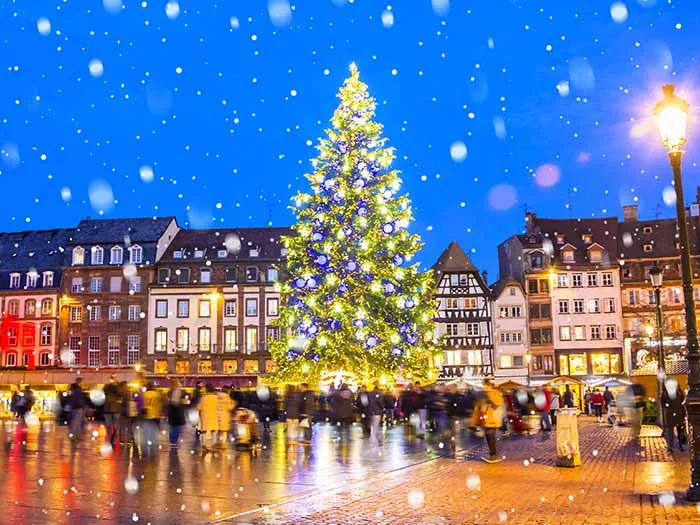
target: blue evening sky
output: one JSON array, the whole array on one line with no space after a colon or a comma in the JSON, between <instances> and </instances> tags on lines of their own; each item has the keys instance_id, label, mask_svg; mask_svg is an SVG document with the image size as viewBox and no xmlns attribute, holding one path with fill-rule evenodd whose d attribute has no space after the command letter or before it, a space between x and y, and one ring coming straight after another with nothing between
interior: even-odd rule
<instances>
[{"instance_id":1,"label":"blue evening sky","mask_svg":"<svg viewBox=\"0 0 700 525\"><path fill-rule=\"evenodd\" d=\"M236 1L180 0L1 0L0 11L0 183L4 197L0 209L0 230L73 226L80 218L171 215L195 227L279 225L292 223L288 199L305 181L316 142L336 105L335 94L353 60L379 103L378 117L398 155L397 162L414 203L415 229L427 243L419 259L429 266L451 239L457 239L478 265L496 277L496 244L522 228L524 208L549 217L585 217L621 214L621 205L637 201L643 217L671 217L674 212L668 164L648 116L664 82L674 81L691 102L699 93L700 6L696 0L539 0L401 0L394 2L359 0L256 0ZM692 128L685 165L686 201L691 202L698 182Z\"/></svg>"}]
</instances>

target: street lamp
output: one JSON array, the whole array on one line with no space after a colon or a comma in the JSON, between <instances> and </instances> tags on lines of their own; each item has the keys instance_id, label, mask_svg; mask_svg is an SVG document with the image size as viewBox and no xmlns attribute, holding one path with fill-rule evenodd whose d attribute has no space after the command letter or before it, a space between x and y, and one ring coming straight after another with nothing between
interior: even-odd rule
<instances>
[{"instance_id":1,"label":"street lamp","mask_svg":"<svg viewBox=\"0 0 700 525\"><path fill-rule=\"evenodd\" d=\"M664 424L664 414L663 405L661 401L663 390L663 383L666 377L665 362L665 357L663 345L663 329L661 299L661 289L663 281L663 270L655 261L649 272L649 274L655 296L656 310L656 317L658 344L657 351L657 406L659 407L658 420L660 422L662 429L665 429Z\"/></svg>"},{"instance_id":2,"label":"street lamp","mask_svg":"<svg viewBox=\"0 0 700 525\"><path fill-rule=\"evenodd\" d=\"M656 105L653 111L664 145L667 149L672 169L676 196L677 225L679 233L681 266L687 337L687 358L689 369L688 378L689 392L685 402L690 430L690 447L691 477L690 486L687 492L687 500L695 502L700 501L700 353L698 345L697 329L693 291L689 241L681 174L682 147L686 141L686 127L689 104L675 95L675 87L671 84L663 86L664 99Z\"/></svg>"}]
</instances>

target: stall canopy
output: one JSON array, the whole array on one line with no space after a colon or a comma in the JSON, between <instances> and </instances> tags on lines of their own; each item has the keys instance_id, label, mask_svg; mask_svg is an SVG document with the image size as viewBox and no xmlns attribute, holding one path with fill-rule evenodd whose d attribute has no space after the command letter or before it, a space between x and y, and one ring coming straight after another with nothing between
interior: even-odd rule
<instances>
[{"instance_id":1,"label":"stall canopy","mask_svg":"<svg viewBox=\"0 0 700 525\"><path fill-rule=\"evenodd\" d=\"M160 376L148 375L146 377L147 381L151 381L159 387L168 387L171 379L177 379L183 387L195 387L197 383L201 381L205 384L209 384L215 387L226 387L233 386L237 388L241 388L256 387L258 377L253 375L249 376L213 375L197 375L179 376L175 375L165 376Z\"/></svg>"},{"instance_id":2,"label":"stall canopy","mask_svg":"<svg viewBox=\"0 0 700 525\"><path fill-rule=\"evenodd\" d=\"M584 384L583 382L577 379L571 377L565 376L560 376L553 379L546 383L549 386L557 386L574 385L579 386Z\"/></svg>"},{"instance_id":3,"label":"stall canopy","mask_svg":"<svg viewBox=\"0 0 700 525\"><path fill-rule=\"evenodd\" d=\"M617 378L606 378L608 379L603 379L595 382L590 386L595 387L607 387L611 388L622 387L626 387L632 384L632 382Z\"/></svg>"},{"instance_id":4,"label":"stall canopy","mask_svg":"<svg viewBox=\"0 0 700 525\"><path fill-rule=\"evenodd\" d=\"M516 390L521 388L525 388L525 384L524 386L523 384L510 380L498 385L499 388L503 390Z\"/></svg>"}]
</instances>

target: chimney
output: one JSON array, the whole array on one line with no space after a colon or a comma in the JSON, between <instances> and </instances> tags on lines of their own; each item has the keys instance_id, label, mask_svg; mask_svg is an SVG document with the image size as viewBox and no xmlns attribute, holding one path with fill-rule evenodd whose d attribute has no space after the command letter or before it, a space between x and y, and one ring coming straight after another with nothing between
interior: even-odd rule
<instances>
[{"instance_id":1,"label":"chimney","mask_svg":"<svg viewBox=\"0 0 700 525\"><path fill-rule=\"evenodd\" d=\"M525 216L526 228L526 233L533 233L534 229L534 223L536 218L536 214L532 212L526 212Z\"/></svg>"},{"instance_id":2,"label":"chimney","mask_svg":"<svg viewBox=\"0 0 700 525\"><path fill-rule=\"evenodd\" d=\"M623 218L624 222L636 222L638 219L638 205L627 205L623 207Z\"/></svg>"},{"instance_id":3,"label":"chimney","mask_svg":"<svg viewBox=\"0 0 700 525\"><path fill-rule=\"evenodd\" d=\"M488 287L488 272L485 270L482 271L482 276L483 280Z\"/></svg>"}]
</instances>

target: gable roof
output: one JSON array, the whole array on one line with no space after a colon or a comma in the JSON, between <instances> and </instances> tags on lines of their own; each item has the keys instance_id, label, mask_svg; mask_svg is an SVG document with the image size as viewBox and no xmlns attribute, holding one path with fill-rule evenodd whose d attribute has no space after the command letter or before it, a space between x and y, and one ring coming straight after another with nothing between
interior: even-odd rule
<instances>
[{"instance_id":1,"label":"gable roof","mask_svg":"<svg viewBox=\"0 0 700 525\"><path fill-rule=\"evenodd\" d=\"M469 258L456 241L452 241L449 245L443 252L433 266L433 270L440 272L460 272L468 271L480 273Z\"/></svg>"},{"instance_id":2,"label":"gable roof","mask_svg":"<svg viewBox=\"0 0 700 525\"><path fill-rule=\"evenodd\" d=\"M498 299L507 288L511 286L514 286L520 289L520 290L524 297L524 291L520 283L516 280L509 276L507 276L493 284L491 288L492 292L492 299L494 300Z\"/></svg>"},{"instance_id":3,"label":"gable roof","mask_svg":"<svg viewBox=\"0 0 700 525\"><path fill-rule=\"evenodd\" d=\"M655 220L648 220L626 221L619 223L619 257L626 259L647 259L651 257L665 258L670 257L679 257L679 250L676 246L678 239L677 219L657 219ZM700 249L700 232L698 232L697 223L692 217L688 217L688 230L690 242L691 254L697 254ZM652 244L652 252L645 252L643 247L647 244ZM645 228L650 229L649 233L645 233Z\"/></svg>"},{"instance_id":4,"label":"gable roof","mask_svg":"<svg viewBox=\"0 0 700 525\"><path fill-rule=\"evenodd\" d=\"M54 229L48 230L13 232L0 232L0 271L10 270L27 271L34 269L40 272L47 269L57 270L61 268L64 257L65 247L72 232L72 229Z\"/></svg>"},{"instance_id":5,"label":"gable roof","mask_svg":"<svg viewBox=\"0 0 700 525\"><path fill-rule=\"evenodd\" d=\"M127 236L132 244L141 243L157 242L175 217L153 217L151 218L107 219L92 219L88 218L81 220L74 232L69 244L73 245L88 244L124 244Z\"/></svg>"}]
</instances>

